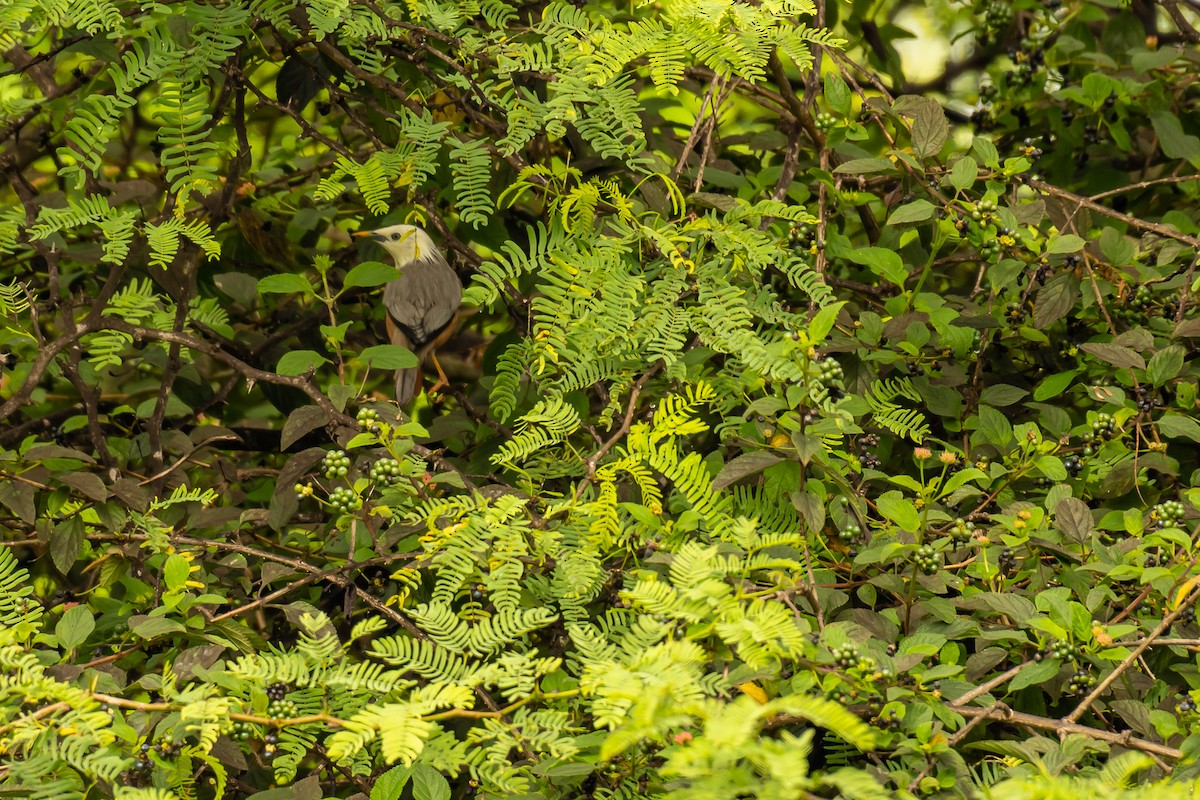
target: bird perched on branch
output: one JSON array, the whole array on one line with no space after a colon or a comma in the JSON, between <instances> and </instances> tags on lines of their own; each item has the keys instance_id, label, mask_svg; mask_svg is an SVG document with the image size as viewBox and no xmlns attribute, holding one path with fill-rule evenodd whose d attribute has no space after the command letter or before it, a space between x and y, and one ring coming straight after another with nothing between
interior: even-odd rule
<instances>
[{"instance_id":1,"label":"bird perched on branch","mask_svg":"<svg viewBox=\"0 0 1200 800\"><path fill-rule=\"evenodd\" d=\"M400 275L385 285L383 295L388 335L391 343L413 351L422 363L429 357L437 371L439 379L430 392L447 385L448 381L433 352L453 335L462 296L462 284L442 252L422 229L411 225L399 224L376 230L356 232L355 236L366 237L381 244L392 257ZM395 381L397 402L402 406L406 405L416 393L421 366L397 370Z\"/></svg>"}]
</instances>

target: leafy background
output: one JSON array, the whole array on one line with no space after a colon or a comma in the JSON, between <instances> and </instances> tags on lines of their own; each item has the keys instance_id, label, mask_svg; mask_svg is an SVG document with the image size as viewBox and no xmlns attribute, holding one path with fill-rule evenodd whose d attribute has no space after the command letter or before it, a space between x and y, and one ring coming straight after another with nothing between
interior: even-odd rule
<instances>
[{"instance_id":1,"label":"leafy background","mask_svg":"<svg viewBox=\"0 0 1200 800\"><path fill-rule=\"evenodd\" d=\"M0 219L0 666L0 792L30 798L794 798L1190 796L1198 755L1196 363L1200 166L1200 17L1193 2L801 2L514 3L504 2L18 0L0 9L0 166L8 179ZM415 221L441 242L466 285L462 330L441 353L452 386L400 412L387 398L391 371L415 360L383 341L378 289L391 270L350 232Z\"/></svg>"}]
</instances>

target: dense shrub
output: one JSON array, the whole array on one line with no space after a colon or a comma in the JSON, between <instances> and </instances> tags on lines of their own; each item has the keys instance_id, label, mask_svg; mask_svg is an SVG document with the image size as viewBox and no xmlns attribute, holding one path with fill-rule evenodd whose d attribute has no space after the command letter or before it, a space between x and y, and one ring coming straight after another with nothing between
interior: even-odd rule
<instances>
[{"instance_id":1,"label":"dense shrub","mask_svg":"<svg viewBox=\"0 0 1200 800\"><path fill-rule=\"evenodd\" d=\"M0 215L0 793L32 798L609 798L1184 797L1197 777L1200 729L1195 539L1200 498L1196 289L1200 288L1200 17L1193 2L831 3L820 9L805 0L520 4L506 0L228 0L224 3L24 0L1 7L0 128L5 205ZM391 372L416 358L386 341L379 287L396 274L380 250L347 234L402 221L426 227L464 279L464 321L439 356L451 385L403 410L390 401Z\"/></svg>"}]
</instances>

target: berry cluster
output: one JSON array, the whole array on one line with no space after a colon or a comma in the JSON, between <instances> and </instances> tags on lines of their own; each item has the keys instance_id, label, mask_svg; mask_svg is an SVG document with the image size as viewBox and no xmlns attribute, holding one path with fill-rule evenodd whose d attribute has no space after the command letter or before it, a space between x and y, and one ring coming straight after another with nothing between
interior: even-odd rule
<instances>
[{"instance_id":1,"label":"berry cluster","mask_svg":"<svg viewBox=\"0 0 1200 800\"><path fill-rule=\"evenodd\" d=\"M297 706L293 701L284 699L272 700L268 703L267 711L267 715L276 719L293 717L297 716L298 712Z\"/></svg>"},{"instance_id":2,"label":"berry cluster","mask_svg":"<svg viewBox=\"0 0 1200 800\"><path fill-rule=\"evenodd\" d=\"M942 568L943 562L943 556L931 545L927 544L919 547L914 555L914 562L921 571L926 574L934 574Z\"/></svg>"},{"instance_id":3,"label":"berry cluster","mask_svg":"<svg viewBox=\"0 0 1200 800\"><path fill-rule=\"evenodd\" d=\"M1081 454L1085 457L1093 455L1105 439L1112 438L1116 431L1115 420L1110 414L1101 412L1097 414L1091 425L1091 430L1084 433L1082 438L1085 443Z\"/></svg>"},{"instance_id":4,"label":"berry cluster","mask_svg":"<svg viewBox=\"0 0 1200 800\"><path fill-rule=\"evenodd\" d=\"M974 537L975 533L975 523L958 517L954 522L954 526L950 529L950 534L955 541L963 542L968 541Z\"/></svg>"},{"instance_id":5,"label":"berry cluster","mask_svg":"<svg viewBox=\"0 0 1200 800\"><path fill-rule=\"evenodd\" d=\"M847 670L860 669L866 671L873 671L875 666L874 660L860 654L857 646L853 643L848 643L841 647L831 648L830 653L836 664L840 667Z\"/></svg>"},{"instance_id":6,"label":"berry cluster","mask_svg":"<svg viewBox=\"0 0 1200 800\"><path fill-rule=\"evenodd\" d=\"M233 741L241 742L245 742L250 740L256 736L256 731L254 726L247 722L235 722L228 735Z\"/></svg>"},{"instance_id":7,"label":"berry cluster","mask_svg":"<svg viewBox=\"0 0 1200 800\"><path fill-rule=\"evenodd\" d=\"M846 523L841 529L838 534L840 540L848 544L859 540L863 532L861 526L855 523Z\"/></svg>"},{"instance_id":8,"label":"berry cluster","mask_svg":"<svg viewBox=\"0 0 1200 800\"><path fill-rule=\"evenodd\" d=\"M1066 686L1066 691L1071 694L1082 694L1097 684L1097 679L1090 671L1085 668L1081 668L1075 672L1069 680Z\"/></svg>"},{"instance_id":9,"label":"berry cluster","mask_svg":"<svg viewBox=\"0 0 1200 800\"><path fill-rule=\"evenodd\" d=\"M1176 706L1177 713L1181 715L1193 715L1197 710L1197 702L1190 696L1185 696Z\"/></svg>"},{"instance_id":10,"label":"berry cluster","mask_svg":"<svg viewBox=\"0 0 1200 800\"><path fill-rule=\"evenodd\" d=\"M302 500L313 495L313 486L310 484L295 483L294 487L294 491L298 500Z\"/></svg>"},{"instance_id":11,"label":"berry cluster","mask_svg":"<svg viewBox=\"0 0 1200 800\"><path fill-rule=\"evenodd\" d=\"M1043 650L1038 651L1034 656L1035 660L1039 661L1047 657L1063 660L1075 661L1082 653L1082 649L1076 644L1070 642L1054 641L1046 646Z\"/></svg>"},{"instance_id":12,"label":"berry cluster","mask_svg":"<svg viewBox=\"0 0 1200 800\"><path fill-rule=\"evenodd\" d=\"M1153 390L1145 386L1139 385L1134 391L1136 398L1136 405L1139 411L1144 412L1149 412L1160 405L1158 399Z\"/></svg>"},{"instance_id":13,"label":"berry cluster","mask_svg":"<svg viewBox=\"0 0 1200 800\"><path fill-rule=\"evenodd\" d=\"M826 130L833 127L838 124L839 120L833 115L826 112L821 112L816 117L814 121L817 128L821 130Z\"/></svg>"},{"instance_id":14,"label":"berry cluster","mask_svg":"<svg viewBox=\"0 0 1200 800\"><path fill-rule=\"evenodd\" d=\"M1179 522L1184 517L1185 511L1184 503L1178 501L1165 501L1154 506L1150 513L1150 519L1156 522L1158 528L1164 528L1177 527Z\"/></svg>"},{"instance_id":15,"label":"berry cluster","mask_svg":"<svg viewBox=\"0 0 1200 800\"><path fill-rule=\"evenodd\" d=\"M1079 456L1071 455L1063 458L1062 462L1064 467L1072 477L1077 476L1082 470L1084 465L1082 460Z\"/></svg>"},{"instance_id":16,"label":"berry cluster","mask_svg":"<svg viewBox=\"0 0 1200 800\"><path fill-rule=\"evenodd\" d=\"M1007 304L1004 312L1005 320L1010 323L1015 324L1019 324L1024 321L1027 315L1027 309L1023 304L1016 302L1011 302Z\"/></svg>"},{"instance_id":17,"label":"berry cluster","mask_svg":"<svg viewBox=\"0 0 1200 800\"><path fill-rule=\"evenodd\" d=\"M343 513L360 510L363 504L361 498L356 495L352 490L342 487L338 487L331 491L329 497L329 504L336 511Z\"/></svg>"},{"instance_id":18,"label":"berry cluster","mask_svg":"<svg viewBox=\"0 0 1200 800\"><path fill-rule=\"evenodd\" d=\"M1011 572L1016 568L1017 564L1015 552L1012 548L1007 547L1002 550L998 560L998 568L1000 572L1005 573Z\"/></svg>"},{"instance_id":19,"label":"berry cluster","mask_svg":"<svg viewBox=\"0 0 1200 800\"><path fill-rule=\"evenodd\" d=\"M897 711L893 708L885 715L875 716L869 720L869 724L876 727L885 728L891 731L897 731L901 726L901 721Z\"/></svg>"},{"instance_id":20,"label":"berry cluster","mask_svg":"<svg viewBox=\"0 0 1200 800\"><path fill-rule=\"evenodd\" d=\"M820 380L827 385L833 383L840 382L844 377L844 370L838 361L832 357L826 357L818 363Z\"/></svg>"},{"instance_id":21,"label":"berry cluster","mask_svg":"<svg viewBox=\"0 0 1200 800\"><path fill-rule=\"evenodd\" d=\"M388 458L382 458L375 462L371 467L369 475L372 482L377 486L382 487L392 485L398 480L401 475L400 463L394 459Z\"/></svg>"},{"instance_id":22,"label":"berry cluster","mask_svg":"<svg viewBox=\"0 0 1200 800\"><path fill-rule=\"evenodd\" d=\"M361 429L376 434L380 433L382 429L379 423L379 416L377 412L372 409L366 408L362 408L357 412L356 419Z\"/></svg>"},{"instance_id":23,"label":"berry cluster","mask_svg":"<svg viewBox=\"0 0 1200 800\"><path fill-rule=\"evenodd\" d=\"M263 738L263 747L261 755L264 760L272 760L276 754L278 740L278 736L273 732L266 734ZM293 716L290 714L285 715L276 715L279 716Z\"/></svg>"},{"instance_id":24,"label":"berry cluster","mask_svg":"<svg viewBox=\"0 0 1200 800\"><path fill-rule=\"evenodd\" d=\"M864 469L876 469L881 466L881 462L875 450L879 443L879 437L874 434L863 434L857 438L857 445L859 452L858 457Z\"/></svg>"},{"instance_id":25,"label":"berry cluster","mask_svg":"<svg viewBox=\"0 0 1200 800\"><path fill-rule=\"evenodd\" d=\"M1043 154L1043 150L1039 147L1040 139L1032 138L1025 138L1021 147L1017 149L1021 155L1031 160L1035 160Z\"/></svg>"},{"instance_id":26,"label":"berry cluster","mask_svg":"<svg viewBox=\"0 0 1200 800\"><path fill-rule=\"evenodd\" d=\"M802 251L814 255L825 246L823 242L817 239L817 231L815 226L803 223L793 223L789 229L789 246L796 251Z\"/></svg>"},{"instance_id":27,"label":"berry cluster","mask_svg":"<svg viewBox=\"0 0 1200 800\"><path fill-rule=\"evenodd\" d=\"M988 45L995 43L1003 32L1007 29L1013 17L1013 8L1008 0L984 0L976 5L976 13L982 17L982 25L979 31L981 44Z\"/></svg>"},{"instance_id":28,"label":"berry cluster","mask_svg":"<svg viewBox=\"0 0 1200 800\"><path fill-rule=\"evenodd\" d=\"M268 699L272 701L277 701L285 699L290 690L290 686L286 683L280 682L276 682L267 687L266 692Z\"/></svg>"},{"instance_id":29,"label":"berry cluster","mask_svg":"<svg viewBox=\"0 0 1200 800\"><path fill-rule=\"evenodd\" d=\"M323 460L324 475L328 479L345 478L348 474L351 463L350 459L344 451L340 450L334 450L327 453Z\"/></svg>"}]
</instances>

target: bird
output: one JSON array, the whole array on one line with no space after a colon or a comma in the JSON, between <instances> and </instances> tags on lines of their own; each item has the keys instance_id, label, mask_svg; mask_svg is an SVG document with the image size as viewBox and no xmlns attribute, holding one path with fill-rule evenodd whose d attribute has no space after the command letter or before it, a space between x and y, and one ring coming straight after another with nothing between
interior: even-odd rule
<instances>
[{"instance_id":1,"label":"bird","mask_svg":"<svg viewBox=\"0 0 1200 800\"><path fill-rule=\"evenodd\" d=\"M419 365L397 371L395 378L396 399L400 406L406 406L416 393L422 363L429 357L438 372L439 380L429 391L434 391L449 384L434 352L454 333L462 297L462 284L443 253L424 230L414 225L399 224L374 230L359 231L353 234L379 243L392 256L399 276L385 284L383 295L388 336L391 343L408 349L418 355Z\"/></svg>"}]
</instances>

